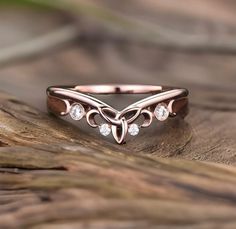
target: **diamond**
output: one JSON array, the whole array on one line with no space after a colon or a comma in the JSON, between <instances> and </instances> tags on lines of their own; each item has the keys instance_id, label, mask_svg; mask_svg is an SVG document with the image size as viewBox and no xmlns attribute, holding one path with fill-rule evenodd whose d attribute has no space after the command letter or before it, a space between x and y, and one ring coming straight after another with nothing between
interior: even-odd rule
<instances>
[{"instance_id":1,"label":"diamond","mask_svg":"<svg viewBox=\"0 0 236 229\"><path fill-rule=\"evenodd\" d=\"M70 110L70 114L71 118L75 120L78 120L82 119L85 113L84 107L80 104L78 103L74 103L76 104L73 104Z\"/></svg>"},{"instance_id":2,"label":"diamond","mask_svg":"<svg viewBox=\"0 0 236 229\"><path fill-rule=\"evenodd\" d=\"M160 121L163 121L167 119L169 115L169 111L167 105L163 103L161 103L157 105L154 111L154 114L156 118Z\"/></svg>"},{"instance_id":3,"label":"diamond","mask_svg":"<svg viewBox=\"0 0 236 229\"><path fill-rule=\"evenodd\" d=\"M101 124L99 127L99 130L102 135L104 136L108 136L111 132L111 128L109 124L103 123L105 124Z\"/></svg>"},{"instance_id":4,"label":"diamond","mask_svg":"<svg viewBox=\"0 0 236 229\"><path fill-rule=\"evenodd\" d=\"M133 136L134 136L138 135L139 131L139 126L136 124L134 123L130 125L128 129L129 134Z\"/></svg>"}]
</instances>

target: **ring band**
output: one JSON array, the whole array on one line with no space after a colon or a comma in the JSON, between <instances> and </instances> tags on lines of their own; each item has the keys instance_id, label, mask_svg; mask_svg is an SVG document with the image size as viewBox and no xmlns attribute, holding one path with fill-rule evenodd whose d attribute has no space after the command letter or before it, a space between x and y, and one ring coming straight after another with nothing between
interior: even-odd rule
<instances>
[{"instance_id":1,"label":"ring band","mask_svg":"<svg viewBox=\"0 0 236 229\"><path fill-rule=\"evenodd\" d=\"M141 85L79 85L77 86L52 86L47 89L47 103L49 112L59 116L63 116L70 115L73 120L81 120L84 116L89 125L94 128L99 128L101 134L107 136L111 133L118 144L124 143L127 135L136 136L139 132L140 128L147 128L154 120L163 121L170 117L179 116L183 118L188 114L188 90L183 88L177 88L165 86ZM94 97L97 94L150 94L150 95L128 106L124 109L120 111ZM100 124L97 119L96 116L100 117Z\"/></svg>"}]
</instances>

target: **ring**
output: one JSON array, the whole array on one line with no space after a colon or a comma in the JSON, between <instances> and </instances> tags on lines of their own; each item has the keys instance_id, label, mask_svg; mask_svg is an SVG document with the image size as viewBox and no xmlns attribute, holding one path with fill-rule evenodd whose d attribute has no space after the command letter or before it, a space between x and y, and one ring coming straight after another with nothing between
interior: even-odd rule
<instances>
[{"instance_id":1,"label":"ring","mask_svg":"<svg viewBox=\"0 0 236 229\"><path fill-rule=\"evenodd\" d=\"M188 114L188 90L184 88L177 88L165 86L141 85L79 85L77 86L52 86L47 89L47 104L49 112L59 116L64 116L69 115L72 119L77 121L86 118L87 123L94 128L98 128L101 134L105 136L112 134L116 142L119 144L125 143L126 135L136 136L139 132L141 128L147 128L154 121L164 121L169 117L179 116L183 118ZM140 100L128 106L121 111L117 110L111 106L95 97L95 96L101 94L99 95L118 94L150 94L145 98Z\"/></svg>"}]
</instances>

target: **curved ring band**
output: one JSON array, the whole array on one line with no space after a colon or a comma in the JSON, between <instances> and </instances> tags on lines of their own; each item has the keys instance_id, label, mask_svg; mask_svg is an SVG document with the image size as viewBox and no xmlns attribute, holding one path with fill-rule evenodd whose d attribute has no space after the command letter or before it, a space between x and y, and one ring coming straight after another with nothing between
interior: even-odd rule
<instances>
[{"instance_id":1,"label":"curved ring band","mask_svg":"<svg viewBox=\"0 0 236 229\"><path fill-rule=\"evenodd\" d=\"M178 88L163 86L141 85L80 85L76 86L52 86L47 89L47 100L48 110L54 114L60 116L65 116L69 114L75 120L81 120L84 116L89 125L94 128L99 128L101 134L105 136L109 135L111 133L118 144L123 144L128 133L134 136L138 134L140 128L144 128L149 126L155 118L160 121L164 121L169 117L173 117L178 115L184 118L188 112L188 90L183 88ZM115 109L111 106L94 97L97 94L150 94L149 96L134 103L119 111ZM96 118L98 115L102 121L100 124ZM142 116L142 122L140 119Z\"/></svg>"}]
</instances>

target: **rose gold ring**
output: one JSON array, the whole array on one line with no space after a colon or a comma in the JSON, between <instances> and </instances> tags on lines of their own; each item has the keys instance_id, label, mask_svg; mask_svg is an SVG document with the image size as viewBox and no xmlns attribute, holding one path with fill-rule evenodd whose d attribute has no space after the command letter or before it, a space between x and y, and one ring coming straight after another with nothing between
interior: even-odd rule
<instances>
[{"instance_id":1,"label":"rose gold ring","mask_svg":"<svg viewBox=\"0 0 236 229\"><path fill-rule=\"evenodd\" d=\"M47 100L48 110L54 114L60 116L64 116L69 115L74 120L81 120L84 116L89 125L94 128L98 128L101 134L105 136L112 134L117 143L120 144L124 143L127 135L135 136L139 133L140 129L148 127L154 120L163 121L170 117L180 116L180 117L184 118L188 112L188 90L183 88L178 88L163 86L141 85L81 85L77 86L52 86L47 89ZM150 94L145 98L140 100L128 106L124 109L120 111L115 109L111 106L94 97L97 94Z\"/></svg>"}]
</instances>

